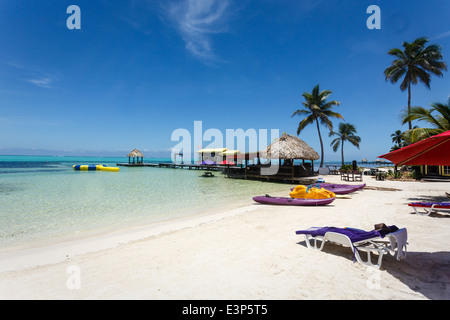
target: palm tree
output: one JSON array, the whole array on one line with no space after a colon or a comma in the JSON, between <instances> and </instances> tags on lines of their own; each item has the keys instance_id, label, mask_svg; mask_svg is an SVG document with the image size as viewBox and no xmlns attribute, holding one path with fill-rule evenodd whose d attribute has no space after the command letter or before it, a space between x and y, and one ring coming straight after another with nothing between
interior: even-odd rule
<instances>
[{"instance_id":1,"label":"palm tree","mask_svg":"<svg viewBox=\"0 0 450 320\"><path fill-rule=\"evenodd\" d=\"M326 102L326 100L333 92L326 90L319 92L319 84L313 88L312 93L304 92L302 95L306 101L302 103L305 109L300 109L294 112L291 117L298 115L306 115L306 117L298 124L297 135L309 124L316 123L321 147L321 160L320 167L323 167L324 157L324 149L319 126L319 122L327 127L332 132L333 126L329 117L344 119L341 114L331 111L332 107L340 105L340 102L335 100Z\"/></svg>"},{"instance_id":2,"label":"palm tree","mask_svg":"<svg viewBox=\"0 0 450 320\"><path fill-rule=\"evenodd\" d=\"M395 145L392 147L390 151L393 151L398 149L404 146L404 140L403 133L401 130L397 130L392 134L391 135L392 141Z\"/></svg>"},{"instance_id":3,"label":"palm tree","mask_svg":"<svg viewBox=\"0 0 450 320\"><path fill-rule=\"evenodd\" d=\"M392 83L397 83L398 80L403 77L400 87L401 91L408 90L408 114L410 113L411 105L411 84L416 84L420 81L429 89L431 80L430 73L442 77L442 70L447 70L447 66L445 62L441 61L442 57L440 46L434 44L427 46L424 45L429 41L426 37L421 37L410 43L404 41L402 45L404 49L395 48L388 51L388 54L393 56L396 58L384 72L386 82L388 79ZM408 121L410 131L412 128L411 121Z\"/></svg>"},{"instance_id":4,"label":"palm tree","mask_svg":"<svg viewBox=\"0 0 450 320\"><path fill-rule=\"evenodd\" d=\"M403 124L409 121L416 120L420 121L427 122L431 125L431 128L424 128L416 127L411 130L409 130L405 133L410 137L410 142L416 142L437 134L450 130L450 100L446 105L441 103L437 103L431 104L431 109L426 109L422 107L412 107L410 114L403 114Z\"/></svg>"},{"instance_id":5,"label":"palm tree","mask_svg":"<svg viewBox=\"0 0 450 320\"><path fill-rule=\"evenodd\" d=\"M361 142L361 138L356 135L356 129L354 125L347 123L340 123L338 127L338 132L331 131L329 134L330 137L336 135L337 137L332 141L330 145L332 146L334 152L338 151L339 145L341 145L342 167L344 164L344 141L348 141L359 149L359 143Z\"/></svg>"}]
</instances>

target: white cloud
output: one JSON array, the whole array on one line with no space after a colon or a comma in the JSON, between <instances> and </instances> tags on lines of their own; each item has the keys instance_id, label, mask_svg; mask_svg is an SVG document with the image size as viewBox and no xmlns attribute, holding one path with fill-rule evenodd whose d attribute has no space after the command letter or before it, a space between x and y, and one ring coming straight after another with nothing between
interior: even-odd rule
<instances>
[{"instance_id":1,"label":"white cloud","mask_svg":"<svg viewBox=\"0 0 450 320\"><path fill-rule=\"evenodd\" d=\"M441 39L443 38L450 37L450 30L442 33L441 33L438 35L434 37L433 36L433 40Z\"/></svg>"},{"instance_id":2,"label":"white cloud","mask_svg":"<svg viewBox=\"0 0 450 320\"><path fill-rule=\"evenodd\" d=\"M230 0L183 0L177 3L171 3L167 9L167 13L176 26L186 44L186 49L197 57L204 59L210 60L215 58L211 43L211 34L223 33L227 31L226 23L230 4Z\"/></svg>"},{"instance_id":3,"label":"white cloud","mask_svg":"<svg viewBox=\"0 0 450 320\"><path fill-rule=\"evenodd\" d=\"M49 78L39 78L35 79L31 79L27 80L29 82L36 85L37 86L45 88L50 88L52 80Z\"/></svg>"}]
</instances>

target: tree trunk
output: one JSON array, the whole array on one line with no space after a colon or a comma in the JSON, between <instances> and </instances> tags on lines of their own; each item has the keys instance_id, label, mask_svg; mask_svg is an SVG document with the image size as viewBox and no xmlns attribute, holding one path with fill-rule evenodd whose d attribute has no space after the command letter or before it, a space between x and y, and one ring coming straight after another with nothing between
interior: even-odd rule
<instances>
[{"instance_id":1,"label":"tree trunk","mask_svg":"<svg viewBox=\"0 0 450 320\"><path fill-rule=\"evenodd\" d=\"M344 165L344 153L343 149L344 150L343 148L344 144L344 140L342 140L341 149L342 164L343 167Z\"/></svg>"},{"instance_id":2,"label":"tree trunk","mask_svg":"<svg viewBox=\"0 0 450 320\"><path fill-rule=\"evenodd\" d=\"M408 86L408 116L410 115L411 101L411 83L409 83ZM412 124L411 121L408 121L409 130L413 129L412 128Z\"/></svg>"},{"instance_id":3,"label":"tree trunk","mask_svg":"<svg viewBox=\"0 0 450 320\"><path fill-rule=\"evenodd\" d=\"M323 144L322 140L319 126L318 120L316 117L316 123L319 137L321 149L321 158L320 167L323 167L324 157L324 153Z\"/></svg>"}]
</instances>

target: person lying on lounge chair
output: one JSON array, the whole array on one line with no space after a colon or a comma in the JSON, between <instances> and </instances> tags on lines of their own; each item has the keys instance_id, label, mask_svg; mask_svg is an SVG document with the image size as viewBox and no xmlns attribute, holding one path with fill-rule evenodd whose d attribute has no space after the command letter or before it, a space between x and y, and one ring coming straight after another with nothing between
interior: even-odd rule
<instances>
[{"instance_id":1,"label":"person lying on lounge chair","mask_svg":"<svg viewBox=\"0 0 450 320\"><path fill-rule=\"evenodd\" d=\"M354 259L363 264L377 268L381 267L382 260L384 253L389 253L400 260L406 257L407 245L407 232L406 228L399 229L397 226L387 226L384 224L377 224L372 231L368 231L352 228L320 227L322 228L313 227L305 230L298 230L295 234L304 234L307 247L313 249L322 250L326 241L328 241L350 247L354 255ZM378 261L373 263L371 257L372 253L378 254ZM360 251L365 251L367 254L367 260L361 259Z\"/></svg>"}]
</instances>

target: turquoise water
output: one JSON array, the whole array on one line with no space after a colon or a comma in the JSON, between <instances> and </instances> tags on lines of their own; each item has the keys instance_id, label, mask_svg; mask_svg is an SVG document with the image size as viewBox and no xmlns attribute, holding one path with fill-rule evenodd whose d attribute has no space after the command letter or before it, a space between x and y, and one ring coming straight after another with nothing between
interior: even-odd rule
<instances>
[{"instance_id":1,"label":"turquoise water","mask_svg":"<svg viewBox=\"0 0 450 320\"><path fill-rule=\"evenodd\" d=\"M201 171L196 170L141 167L120 167L120 172L88 171L76 171L71 168L75 164L106 164L112 167L121 162L127 162L128 158L43 157L33 156L0 156L0 247L6 248L33 243L51 243L69 239L87 234L149 224L153 222L201 213L250 200L252 196L285 190L288 195L288 185L227 178L219 172L215 172L213 178L204 178ZM145 159L145 162L168 162L170 159Z\"/></svg>"}]
</instances>

